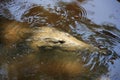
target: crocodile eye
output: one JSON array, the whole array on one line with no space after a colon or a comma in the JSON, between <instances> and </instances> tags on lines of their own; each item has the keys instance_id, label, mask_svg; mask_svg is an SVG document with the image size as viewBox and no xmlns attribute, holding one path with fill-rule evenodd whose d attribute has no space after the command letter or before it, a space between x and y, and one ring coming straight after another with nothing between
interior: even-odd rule
<instances>
[{"instance_id":1,"label":"crocodile eye","mask_svg":"<svg viewBox=\"0 0 120 80\"><path fill-rule=\"evenodd\" d=\"M57 40L59 41L51 41L52 43L57 44L64 44L66 42L62 40Z\"/></svg>"},{"instance_id":2,"label":"crocodile eye","mask_svg":"<svg viewBox=\"0 0 120 80\"><path fill-rule=\"evenodd\" d=\"M61 40L57 41L61 44L65 43L65 41Z\"/></svg>"}]
</instances>

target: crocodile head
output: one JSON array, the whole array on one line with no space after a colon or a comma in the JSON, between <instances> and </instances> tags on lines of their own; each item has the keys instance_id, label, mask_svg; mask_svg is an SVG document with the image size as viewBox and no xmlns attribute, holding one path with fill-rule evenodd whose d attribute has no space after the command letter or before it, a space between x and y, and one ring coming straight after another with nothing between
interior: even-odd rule
<instances>
[{"instance_id":1,"label":"crocodile head","mask_svg":"<svg viewBox=\"0 0 120 80\"><path fill-rule=\"evenodd\" d=\"M50 49L55 48L59 48L63 50L73 51L78 50L89 49L91 50L96 48L84 42L77 39L71 35L67 33L56 29L52 27L40 27L35 29L34 29L32 33L33 33L32 37L31 37L28 39L27 40L28 44L33 48L36 49L41 48L45 47L43 48Z\"/></svg>"}]
</instances>

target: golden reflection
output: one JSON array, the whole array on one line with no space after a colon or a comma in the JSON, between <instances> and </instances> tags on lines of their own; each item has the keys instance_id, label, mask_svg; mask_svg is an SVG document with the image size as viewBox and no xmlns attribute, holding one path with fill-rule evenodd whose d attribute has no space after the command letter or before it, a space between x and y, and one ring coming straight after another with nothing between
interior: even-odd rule
<instances>
[{"instance_id":1,"label":"golden reflection","mask_svg":"<svg viewBox=\"0 0 120 80\"><path fill-rule=\"evenodd\" d=\"M72 56L67 56L67 55L62 53L64 55L58 56L58 58L55 58L55 55L51 55L51 58L49 58L49 53L47 53L48 55L44 56L44 55L39 57L38 58L39 54L43 54L45 53L41 53L35 54L37 53L31 53L33 54L29 54L22 57L17 58L15 61L11 61L10 65L9 63L8 66L8 75L10 79L11 80L15 78L17 78L17 80L23 79L27 79L31 80L38 76L39 74L39 76L44 74L48 76L52 76L50 77L53 78L56 76L67 77L67 78L74 77L78 76L86 72L85 71L85 70L82 63L79 62L81 61L77 61L77 59L71 55ZM48 60L46 60L46 57L50 59ZM57 54L61 54L61 53L57 53ZM36 80L38 80L37 78ZM33 78L30 78L31 77Z\"/></svg>"},{"instance_id":2,"label":"golden reflection","mask_svg":"<svg viewBox=\"0 0 120 80\"><path fill-rule=\"evenodd\" d=\"M10 21L12 22L2 25L3 29L1 34L3 37L2 38L2 42L7 46L9 46L21 41L22 40L24 39L26 35L24 34L29 33L29 29L27 24L23 23L21 23L14 21Z\"/></svg>"},{"instance_id":3,"label":"golden reflection","mask_svg":"<svg viewBox=\"0 0 120 80\"><path fill-rule=\"evenodd\" d=\"M82 74L85 70L83 67L83 65L76 61L76 62L63 61L65 62L62 64L65 64L63 68L65 70L63 71L67 71L65 72L69 74L69 76L73 76Z\"/></svg>"}]
</instances>

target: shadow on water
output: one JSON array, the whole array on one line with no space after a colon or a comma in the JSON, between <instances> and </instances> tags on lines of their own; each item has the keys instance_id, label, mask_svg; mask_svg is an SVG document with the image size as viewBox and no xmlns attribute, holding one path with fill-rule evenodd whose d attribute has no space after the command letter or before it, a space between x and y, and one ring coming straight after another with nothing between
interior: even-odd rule
<instances>
[{"instance_id":1,"label":"shadow on water","mask_svg":"<svg viewBox=\"0 0 120 80\"><path fill-rule=\"evenodd\" d=\"M41 1L35 0L28 0L24 1L24 0L19 1L15 0L2 0L4 1L0 1L0 8L1 6L0 13L0 79L3 80L119 80L120 78L120 68L119 70L120 61L119 56L120 58L120 31L115 25L109 24L103 24L99 25L93 22L89 19L87 18L87 14L88 14L85 8L80 5L83 5L88 2L84 0L56 0L58 1L52 0L45 0L47 1L39 0ZM29 29L32 29L36 27L40 27L42 26L46 26L51 27L51 26L63 31L69 33L78 39L82 41L92 45L100 49L99 50L98 52L91 52L86 50L74 51L63 51L61 48L57 47L48 48L44 47L39 47L39 51L35 51L28 46L26 42L26 39L33 35L29 33ZM24 32L28 31L28 33Z\"/></svg>"}]
</instances>

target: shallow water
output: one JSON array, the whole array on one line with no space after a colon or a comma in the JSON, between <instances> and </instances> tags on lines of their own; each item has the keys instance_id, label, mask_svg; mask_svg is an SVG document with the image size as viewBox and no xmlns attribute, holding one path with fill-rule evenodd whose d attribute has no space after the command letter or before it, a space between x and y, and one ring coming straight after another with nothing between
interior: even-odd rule
<instances>
[{"instance_id":1,"label":"shallow water","mask_svg":"<svg viewBox=\"0 0 120 80\"><path fill-rule=\"evenodd\" d=\"M120 22L120 15L119 17L120 11L120 4L119 0L83 0L4 0L0 2L0 57L0 80L120 80L120 68L119 70L120 62ZM69 51L63 51L60 49L54 48L52 49L40 48L40 51L35 52L28 47L24 41L26 39L23 37L16 37L18 36L22 36L22 34L18 32L25 29L20 28L20 30L16 28L11 30L11 25L12 26L19 26L17 27L26 26L21 22L25 22L25 24L31 28L35 27L48 26L56 27L56 28L71 34L72 35L78 39L84 42L92 45L99 48L100 52L78 51L73 52ZM11 41L4 41L3 36L5 35L2 33L6 31L7 32L11 31L11 34L15 34L15 35L11 37L12 36L9 37ZM22 42L18 43L17 40L22 40ZM9 27L10 25L10 28L8 28L4 30L5 27ZM9 47L5 45L11 45L13 46ZM16 43L11 43L14 41ZM5 42L6 44L3 43Z\"/></svg>"}]
</instances>

